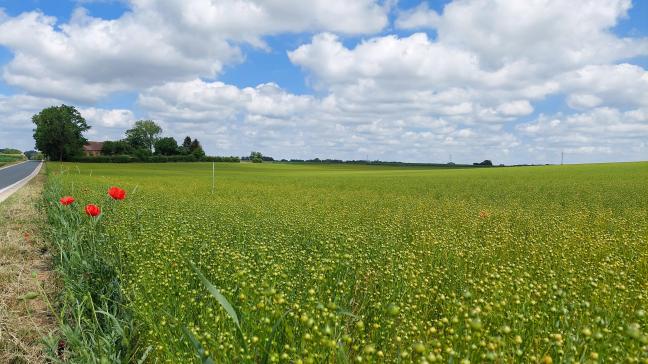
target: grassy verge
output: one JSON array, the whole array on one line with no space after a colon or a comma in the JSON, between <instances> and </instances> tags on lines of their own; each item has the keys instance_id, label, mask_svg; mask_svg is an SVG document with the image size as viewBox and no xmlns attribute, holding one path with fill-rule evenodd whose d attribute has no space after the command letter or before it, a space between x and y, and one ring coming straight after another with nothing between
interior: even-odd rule
<instances>
[{"instance_id":1,"label":"grassy verge","mask_svg":"<svg viewBox=\"0 0 648 364\"><path fill-rule=\"evenodd\" d=\"M48 343L50 360L80 363L137 362L144 361L147 351L141 352L137 340L138 329L127 306L128 299L122 294L120 269L122 258L104 232L105 216L118 206L108 198L102 206L102 214L96 217L90 217L83 213L83 207L76 202L66 206L58 202L63 195L59 177L66 171L50 172L44 193L44 205L50 227L49 232L55 253L53 261L62 284L62 289L57 301L56 311L59 318L59 337L49 337Z\"/></svg>"},{"instance_id":2,"label":"grassy verge","mask_svg":"<svg viewBox=\"0 0 648 364\"><path fill-rule=\"evenodd\" d=\"M21 154L19 155L8 154L4 154L0 153L0 167L11 164L17 163L26 160L25 156Z\"/></svg>"},{"instance_id":3,"label":"grassy verge","mask_svg":"<svg viewBox=\"0 0 648 364\"><path fill-rule=\"evenodd\" d=\"M54 320L47 305L48 299L56 290L55 279L51 271L51 258L44 238L45 218L36 205L40 202L45 176L43 171L38 176L7 200L0 204L0 363L39 363L45 361L40 339L55 330Z\"/></svg>"}]
</instances>

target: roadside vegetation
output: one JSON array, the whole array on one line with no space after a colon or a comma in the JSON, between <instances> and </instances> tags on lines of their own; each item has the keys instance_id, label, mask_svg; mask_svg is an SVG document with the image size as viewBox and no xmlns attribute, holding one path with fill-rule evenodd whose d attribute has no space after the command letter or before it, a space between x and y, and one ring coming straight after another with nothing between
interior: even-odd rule
<instances>
[{"instance_id":1,"label":"roadside vegetation","mask_svg":"<svg viewBox=\"0 0 648 364\"><path fill-rule=\"evenodd\" d=\"M646 362L648 350L648 163L639 163L521 168L441 170L379 166L250 164L217 164L214 194L210 164L133 165L67 164L52 174L46 195L49 217L61 255L57 263L64 280L62 334L66 357L73 359L139 360L144 357L153 362L270 362L317 363L326 362L600 362ZM115 202L106 192L113 184L126 190L126 198ZM87 216L82 209L89 203L102 208L99 216ZM67 195L75 197L75 203L63 206L58 199Z\"/></svg>"},{"instance_id":2,"label":"roadside vegetation","mask_svg":"<svg viewBox=\"0 0 648 364\"><path fill-rule=\"evenodd\" d=\"M50 337L46 340L49 359L56 362L95 363L135 362L145 359L146 353L141 357L137 357L139 347L136 338L137 331L121 287L119 270L123 265L121 260L123 251L115 250L104 231L103 215L119 208L107 195L101 200L101 208L94 204L90 204L83 208L70 196L63 196L60 183L60 175L68 172L59 167L58 171L55 166L48 168L49 178L44 195L45 208L50 225L49 234L55 253L53 262L63 287L53 308L59 320L59 335Z\"/></svg>"},{"instance_id":3,"label":"roadside vegetation","mask_svg":"<svg viewBox=\"0 0 648 364\"><path fill-rule=\"evenodd\" d=\"M52 334L57 327L48 303L53 301L56 290L55 277L52 271L49 241L46 237L47 226L42 211L37 207L41 202L43 185L45 178L44 171L0 205L0 363L42 363L46 361L46 356L43 350L42 339Z\"/></svg>"},{"instance_id":4,"label":"roadside vegetation","mask_svg":"<svg viewBox=\"0 0 648 364\"><path fill-rule=\"evenodd\" d=\"M0 168L7 165L16 163L28 159L21 151L13 149L0 149Z\"/></svg>"}]
</instances>

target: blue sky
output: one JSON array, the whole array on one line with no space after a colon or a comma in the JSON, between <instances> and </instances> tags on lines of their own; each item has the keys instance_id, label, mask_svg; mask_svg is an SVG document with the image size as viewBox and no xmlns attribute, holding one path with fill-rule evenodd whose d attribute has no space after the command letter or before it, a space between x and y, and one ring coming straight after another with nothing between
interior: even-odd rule
<instances>
[{"instance_id":1,"label":"blue sky","mask_svg":"<svg viewBox=\"0 0 648 364\"><path fill-rule=\"evenodd\" d=\"M555 163L563 151L572 163L648 160L648 1L616 0L581 2L548 1L543 5L513 1L470 0L464 1L314 1L306 7L303 2L286 0L281 7L248 0L258 11L238 8L229 1L171 1L167 2L0 0L0 68L0 147L32 148L30 115L53 103L75 104L93 127L89 139L118 139L136 119L151 118L162 124L166 134L180 139L187 134L200 138L209 153L243 155L254 149L279 158L364 158L443 163L451 153L459 163L489 158L501 163Z\"/></svg>"}]
</instances>

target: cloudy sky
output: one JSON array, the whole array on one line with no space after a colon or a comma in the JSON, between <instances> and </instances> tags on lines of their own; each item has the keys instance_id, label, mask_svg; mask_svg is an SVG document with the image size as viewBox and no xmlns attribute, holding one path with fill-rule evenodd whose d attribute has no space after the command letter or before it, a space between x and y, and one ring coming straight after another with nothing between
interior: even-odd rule
<instances>
[{"instance_id":1,"label":"cloudy sky","mask_svg":"<svg viewBox=\"0 0 648 364\"><path fill-rule=\"evenodd\" d=\"M31 116L44 107L63 103L75 105L93 127L87 136L91 140L119 139L136 119L158 120L166 134L181 139L187 134L200 139L209 155L246 155L254 149L277 158L313 158L372 159L429 162L468 162L490 159L497 163L559 163L561 151L569 163L648 160L648 0L456 0L452 1L360 0L0 0L0 147L33 148Z\"/></svg>"}]
</instances>

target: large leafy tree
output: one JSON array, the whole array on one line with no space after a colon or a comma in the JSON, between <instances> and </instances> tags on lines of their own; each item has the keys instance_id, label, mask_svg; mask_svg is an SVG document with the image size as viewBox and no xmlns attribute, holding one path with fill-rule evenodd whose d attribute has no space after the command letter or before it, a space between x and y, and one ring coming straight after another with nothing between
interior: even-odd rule
<instances>
[{"instance_id":1,"label":"large leafy tree","mask_svg":"<svg viewBox=\"0 0 648 364\"><path fill-rule=\"evenodd\" d=\"M102 153L106 155L127 155L132 153L132 149L131 145L127 142L123 140L117 141L108 141L104 142L102 149Z\"/></svg>"},{"instance_id":2,"label":"large leafy tree","mask_svg":"<svg viewBox=\"0 0 648 364\"><path fill-rule=\"evenodd\" d=\"M134 127L126 131L126 141L135 149L146 149L151 153L155 144L162 132L162 128L153 121L151 120L140 120L135 123Z\"/></svg>"},{"instance_id":3,"label":"large leafy tree","mask_svg":"<svg viewBox=\"0 0 648 364\"><path fill-rule=\"evenodd\" d=\"M261 152L252 151L249 158L252 163L262 163L263 161L263 156Z\"/></svg>"},{"instance_id":4,"label":"large leafy tree","mask_svg":"<svg viewBox=\"0 0 648 364\"><path fill-rule=\"evenodd\" d=\"M172 137L166 137L158 139L155 143L155 150L156 154L165 155L167 156L172 155L176 155L178 152L178 145L176 140Z\"/></svg>"},{"instance_id":5,"label":"large leafy tree","mask_svg":"<svg viewBox=\"0 0 648 364\"><path fill-rule=\"evenodd\" d=\"M90 129L85 120L74 106L63 105L59 106L54 106L46 108L31 118L36 127L33 135L36 143L36 147L51 160L67 160L72 157L82 154L83 146L87 143L87 139L83 137L83 132Z\"/></svg>"}]
</instances>

